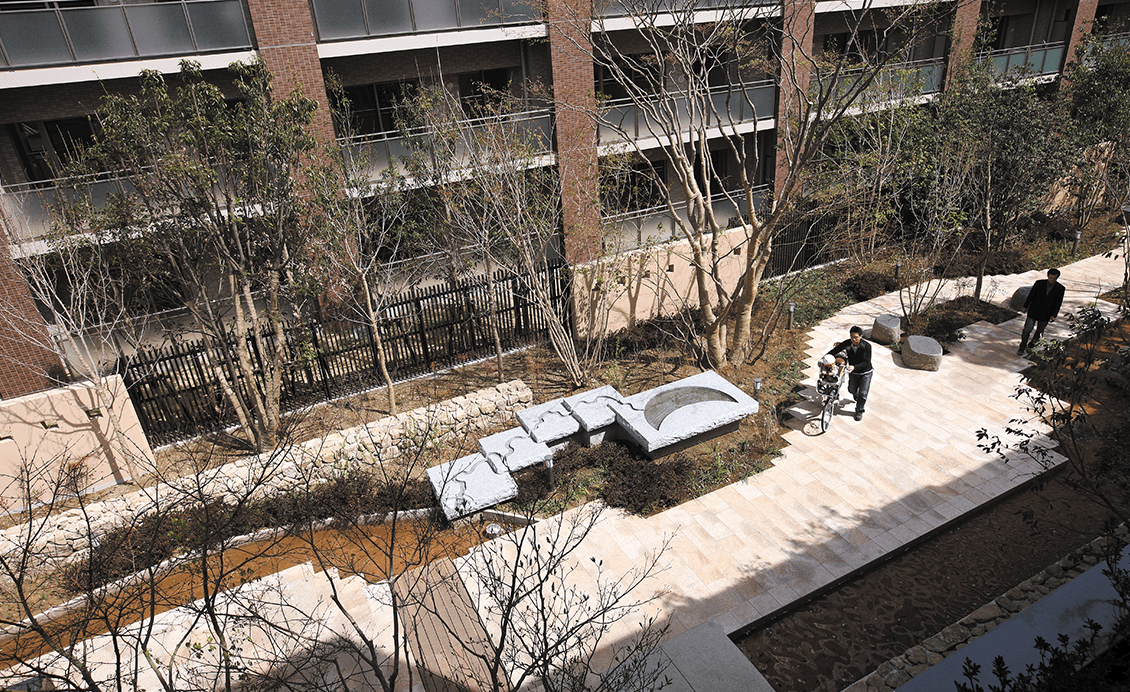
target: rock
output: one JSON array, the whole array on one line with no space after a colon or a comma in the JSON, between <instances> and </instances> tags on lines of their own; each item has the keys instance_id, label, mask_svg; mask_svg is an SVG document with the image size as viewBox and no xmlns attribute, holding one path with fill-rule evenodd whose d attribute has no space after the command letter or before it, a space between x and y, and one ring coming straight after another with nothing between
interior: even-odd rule
<instances>
[{"instance_id":1,"label":"rock","mask_svg":"<svg viewBox=\"0 0 1130 692\"><path fill-rule=\"evenodd\" d=\"M1018 312L1024 312L1024 304L1027 299L1031 286L1023 286L1015 291L1009 302L1009 307Z\"/></svg>"},{"instance_id":2,"label":"rock","mask_svg":"<svg viewBox=\"0 0 1130 692\"><path fill-rule=\"evenodd\" d=\"M1084 555L1082 561L1087 565L1093 566L1099 563L1099 559L1097 556L1091 555Z\"/></svg>"},{"instance_id":3,"label":"rock","mask_svg":"<svg viewBox=\"0 0 1130 692\"><path fill-rule=\"evenodd\" d=\"M1014 601L1022 601L1026 598L1026 594L1022 589L1018 587L1014 587L1005 593L1006 597Z\"/></svg>"},{"instance_id":4,"label":"rock","mask_svg":"<svg viewBox=\"0 0 1130 692\"><path fill-rule=\"evenodd\" d=\"M910 681L911 677L905 670L897 669L883 679L884 684L892 689L896 689Z\"/></svg>"},{"instance_id":5,"label":"rock","mask_svg":"<svg viewBox=\"0 0 1130 692\"><path fill-rule=\"evenodd\" d=\"M871 340L877 343L885 345L897 342L901 336L901 319L896 315L888 314L884 314L875 318L872 328L871 336Z\"/></svg>"},{"instance_id":6,"label":"rock","mask_svg":"<svg viewBox=\"0 0 1130 692\"><path fill-rule=\"evenodd\" d=\"M927 658L927 664L931 666L936 665L944 660L944 656L938 653L930 652Z\"/></svg>"},{"instance_id":7,"label":"rock","mask_svg":"<svg viewBox=\"0 0 1130 692\"><path fill-rule=\"evenodd\" d=\"M1003 615L1000 607L995 603L988 603L975 611L969 616L975 623L983 623L997 619Z\"/></svg>"},{"instance_id":8,"label":"rock","mask_svg":"<svg viewBox=\"0 0 1130 692\"><path fill-rule=\"evenodd\" d=\"M957 645L969 639L970 633L968 629L960 625L951 625L932 637L923 642L923 646L928 650L938 653L942 653L951 650Z\"/></svg>"},{"instance_id":9,"label":"rock","mask_svg":"<svg viewBox=\"0 0 1130 692\"><path fill-rule=\"evenodd\" d=\"M907 672L911 677L915 677L929 669L929 665L921 664L920 665L916 665L908 669Z\"/></svg>"},{"instance_id":10,"label":"rock","mask_svg":"<svg viewBox=\"0 0 1130 692\"><path fill-rule=\"evenodd\" d=\"M921 645L917 645L907 650L905 657L908 662L915 665L925 663L929 652Z\"/></svg>"},{"instance_id":11,"label":"rock","mask_svg":"<svg viewBox=\"0 0 1130 692\"><path fill-rule=\"evenodd\" d=\"M1019 611L1021 607L1013 601L1005 596L1000 596L995 601L1001 608L1010 613L1014 613Z\"/></svg>"},{"instance_id":12,"label":"rock","mask_svg":"<svg viewBox=\"0 0 1130 692\"><path fill-rule=\"evenodd\" d=\"M979 637L987 631L985 625L981 624L982 625L977 625L971 628L970 632L972 637L975 638Z\"/></svg>"},{"instance_id":13,"label":"rock","mask_svg":"<svg viewBox=\"0 0 1130 692\"><path fill-rule=\"evenodd\" d=\"M923 336L910 336L903 345L901 351L903 364L912 369L931 371L939 371L942 360L942 347L935 339Z\"/></svg>"}]
</instances>

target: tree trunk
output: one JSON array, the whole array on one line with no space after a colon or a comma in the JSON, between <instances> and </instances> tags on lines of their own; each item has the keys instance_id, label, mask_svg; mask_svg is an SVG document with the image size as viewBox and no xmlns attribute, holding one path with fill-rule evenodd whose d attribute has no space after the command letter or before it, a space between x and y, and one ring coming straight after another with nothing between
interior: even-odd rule
<instances>
[{"instance_id":1,"label":"tree trunk","mask_svg":"<svg viewBox=\"0 0 1130 692\"><path fill-rule=\"evenodd\" d=\"M360 275L365 296L367 315L372 331L376 353L378 367L385 384L388 398L389 414L394 416L398 413L394 383L388 371L386 357L383 350L383 344L378 321L367 276L362 271Z\"/></svg>"},{"instance_id":2,"label":"tree trunk","mask_svg":"<svg viewBox=\"0 0 1130 692\"><path fill-rule=\"evenodd\" d=\"M504 382L503 355L498 323L498 305L494 282L495 264L493 259L488 252L486 259L486 263L488 298L488 307L491 333L495 349L498 380L500 384Z\"/></svg>"}]
</instances>

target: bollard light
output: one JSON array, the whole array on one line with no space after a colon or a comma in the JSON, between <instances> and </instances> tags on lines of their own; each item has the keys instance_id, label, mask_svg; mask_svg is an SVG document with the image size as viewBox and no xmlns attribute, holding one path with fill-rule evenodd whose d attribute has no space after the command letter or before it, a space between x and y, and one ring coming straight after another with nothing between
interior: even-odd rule
<instances>
[{"instance_id":1,"label":"bollard light","mask_svg":"<svg viewBox=\"0 0 1130 692\"><path fill-rule=\"evenodd\" d=\"M900 278L902 266L901 258L896 260L895 267L894 278L897 283Z\"/></svg>"},{"instance_id":2,"label":"bollard light","mask_svg":"<svg viewBox=\"0 0 1130 692\"><path fill-rule=\"evenodd\" d=\"M1077 253L1082 234L1082 230L1078 228L1075 232L1073 244L1071 252L1071 256L1075 257Z\"/></svg>"},{"instance_id":3,"label":"bollard light","mask_svg":"<svg viewBox=\"0 0 1130 692\"><path fill-rule=\"evenodd\" d=\"M545 465L548 472L550 486L551 490L555 488L555 477L552 456L546 461Z\"/></svg>"},{"instance_id":4,"label":"bollard light","mask_svg":"<svg viewBox=\"0 0 1130 692\"><path fill-rule=\"evenodd\" d=\"M759 398L760 391L762 386L762 378L754 378L754 397L755 399Z\"/></svg>"},{"instance_id":5,"label":"bollard light","mask_svg":"<svg viewBox=\"0 0 1130 692\"><path fill-rule=\"evenodd\" d=\"M794 328L795 318L795 310L796 304L791 300L788 304L789 316L788 329L792 330Z\"/></svg>"}]
</instances>

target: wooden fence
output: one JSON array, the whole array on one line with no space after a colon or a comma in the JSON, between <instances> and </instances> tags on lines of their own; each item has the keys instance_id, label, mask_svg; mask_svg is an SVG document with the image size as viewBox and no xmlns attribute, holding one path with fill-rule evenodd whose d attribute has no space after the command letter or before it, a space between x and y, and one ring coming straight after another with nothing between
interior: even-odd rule
<instances>
[{"instance_id":1,"label":"wooden fence","mask_svg":"<svg viewBox=\"0 0 1130 692\"><path fill-rule=\"evenodd\" d=\"M489 283L484 276L458 283L410 290L386 306L377 323L391 379L398 381L490 356L494 350L489 318ZM173 342L160 348L143 349L123 361L123 376L150 444L166 444L234 424L236 419L221 390L213 370L224 362L221 351L225 344L198 339ZM291 360L284 364L281 403L284 411L381 385L373 326L356 320L291 324L284 331ZM494 291L498 306L498 324L503 350L535 343L547 334L547 324L527 295L526 285L520 277L499 273L495 278ZM547 270L555 308L568 317L568 273L563 266ZM263 386L263 359L250 338L258 388ZM235 372L227 371L229 380L241 387L251 386ZM235 334L228 335L226 348L234 348ZM274 335L265 331L263 338L273 343Z\"/></svg>"}]
</instances>

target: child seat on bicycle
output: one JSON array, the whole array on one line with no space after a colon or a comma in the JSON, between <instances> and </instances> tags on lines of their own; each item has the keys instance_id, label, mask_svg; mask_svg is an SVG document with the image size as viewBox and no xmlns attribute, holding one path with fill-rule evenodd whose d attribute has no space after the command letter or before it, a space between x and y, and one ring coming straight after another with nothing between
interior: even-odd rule
<instances>
[{"instance_id":1,"label":"child seat on bicycle","mask_svg":"<svg viewBox=\"0 0 1130 692\"><path fill-rule=\"evenodd\" d=\"M820 394L834 394L838 392L840 381L840 377L847 361L842 358L835 357L831 355L824 355L820 362L820 369L817 389Z\"/></svg>"}]
</instances>

